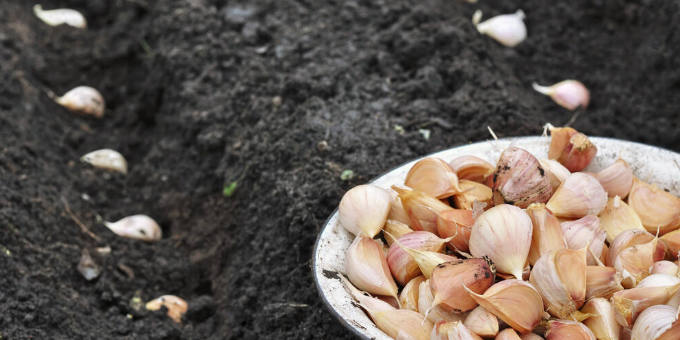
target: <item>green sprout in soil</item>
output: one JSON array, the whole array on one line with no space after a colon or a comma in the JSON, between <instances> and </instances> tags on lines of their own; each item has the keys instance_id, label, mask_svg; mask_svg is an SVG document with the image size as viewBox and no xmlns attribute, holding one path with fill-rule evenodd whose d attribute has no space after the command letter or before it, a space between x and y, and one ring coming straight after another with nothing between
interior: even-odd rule
<instances>
[{"instance_id":1,"label":"green sprout in soil","mask_svg":"<svg viewBox=\"0 0 680 340\"><path fill-rule=\"evenodd\" d=\"M231 197L236 189L238 185L238 181L234 181L228 184L229 185L224 186L223 191L223 195L226 197Z\"/></svg>"},{"instance_id":2,"label":"green sprout in soil","mask_svg":"<svg viewBox=\"0 0 680 340\"><path fill-rule=\"evenodd\" d=\"M354 178L354 172L351 170L345 170L341 173L340 178L341 180L346 181L351 179Z\"/></svg>"}]
</instances>

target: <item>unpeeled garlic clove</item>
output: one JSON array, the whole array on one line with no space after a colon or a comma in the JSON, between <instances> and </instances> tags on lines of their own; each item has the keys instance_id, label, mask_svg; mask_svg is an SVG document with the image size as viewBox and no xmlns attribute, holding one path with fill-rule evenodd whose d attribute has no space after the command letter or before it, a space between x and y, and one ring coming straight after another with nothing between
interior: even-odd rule
<instances>
[{"instance_id":1,"label":"unpeeled garlic clove","mask_svg":"<svg viewBox=\"0 0 680 340\"><path fill-rule=\"evenodd\" d=\"M635 211L618 196L608 198L606 207L599 213L600 227L607 233L607 241L610 243L622 232L630 229L645 230L640 219Z\"/></svg>"},{"instance_id":2,"label":"unpeeled garlic clove","mask_svg":"<svg viewBox=\"0 0 680 340\"><path fill-rule=\"evenodd\" d=\"M588 247L587 261L589 265L597 265L605 245L606 232L599 227L599 221L598 216L588 215L574 221L562 222L561 227L569 249L579 249Z\"/></svg>"},{"instance_id":3,"label":"unpeeled garlic clove","mask_svg":"<svg viewBox=\"0 0 680 340\"><path fill-rule=\"evenodd\" d=\"M440 322L463 321L466 315L464 314L453 312L440 305L434 305L434 297L431 291L429 279L420 284L419 290L418 307L418 312L425 316L429 320L436 323Z\"/></svg>"},{"instance_id":4,"label":"unpeeled garlic clove","mask_svg":"<svg viewBox=\"0 0 680 340\"><path fill-rule=\"evenodd\" d=\"M674 230L662 236L660 239L664 245L667 249L667 251L673 259L678 258L678 254L680 251L680 230Z\"/></svg>"},{"instance_id":5,"label":"unpeeled garlic clove","mask_svg":"<svg viewBox=\"0 0 680 340\"><path fill-rule=\"evenodd\" d=\"M556 160L567 168L570 172L577 172L583 170L590 163L597 153L597 148L585 135L570 127L555 127L551 125L547 125L550 131L551 137L551 141L547 158Z\"/></svg>"},{"instance_id":6,"label":"unpeeled garlic clove","mask_svg":"<svg viewBox=\"0 0 680 340\"><path fill-rule=\"evenodd\" d=\"M384 225L391 207L391 194L386 190L371 184L365 184L356 186L345 193L341 200L338 210L340 224L346 229L355 235L363 235L373 239L380 232Z\"/></svg>"},{"instance_id":7,"label":"unpeeled garlic clove","mask_svg":"<svg viewBox=\"0 0 680 340\"><path fill-rule=\"evenodd\" d=\"M458 184L458 177L450 165L441 159L432 157L428 157L417 162L411 167L408 173L404 184L409 187L422 192L428 195L439 199L448 197L460 191Z\"/></svg>"},{"instance_id":8,"label":"unpeeled garlic clove","mask_svg":"<svg viewBox=\"0 0 680 340\"><path fill-rule=\"evenodd\" d=\"M161 309L161 307L165 307L167 310L167 314L173 321L177 323L181 323L182 317L186 312L188 308L188 305L185 300L173 295L164 295L157 298L146 303L145 308L151 311L156 311Z\"/></svg>"},{"instance_id":9,"label":"unpeeled garlic clove","mask_svg":"<svg viewBox=\"0 0 680 340\"><path fill-rule=\"evenodd\" d=\"M525 15L523 11L519 10L512 14L505 14L496 16L481 22L482 12L478 10L474 13L472 21L480 33L488 36L505 46L509 47L513 47L525 40L527 33L524 21Z\"/></svg>"},{"instance_id":10,"label":"unpeeled garlic clove","mask_svg":"<svg viewBox=\"0 0 680 340\"><path fill-rule=\"evenodd\" d=\"M494 264L499 272L513 275L521 281L532 240L532 225L530 217L520 208L506 204L500 204L486 211L477 218L471 231L469 246L471 254L475 257L480 257L488 256Z\"/></svg>"},{"instance_id":11,"label":"unpeeled garlic clove","mask_svg":"<svg viewBox=\"0 0 680 340\"><path fill-rule=\"evenodd\" d=\"M402 290L399 295L399 302L402 309L407 309L415 311L418 311L418 306L419 288L421 283L425 281L425 277L421 275L416 277L412 279L406 284Z\"/></svg>"},{"instance_id":12,"label":"unpeeled garlic clove","mask_svg":"<svg viewBox=\"0 0 680 340\"><path fill-rule=\"evenodd\" d=\"M516 330L521 333L527 333L534 329L542 319L544 311L542 298L538 291L529 283L519 280L513 279L509 279L498 282L485 291L483 295L478 295L464 287L477 302L488 311L492 313Z\"/></svg>"},{"instance_id":13,"label":"unpeeled garlic clove","mask_svg":"<svg viewBox=\"0 0 680 340\"><path fill-rule=\"evenodd\" d=\"M430 340L482 340L482 338L467 328L462 322L458 321L451 321L449 322L438 322L432 330Z\"/></svg>"},{"instance_id":14,"label":"unpeeled garlic clove","mask_svg":"<svg viewBox=\"0 0 680 340\"><path fill-rule=\"evenodd\" d=\"M432 233L424 231L416 231L399 237L397 242L389 248L387 255L387 262L390 271L396 280L400 285L404 285L413 278L421 274L420 270L417 263L403 247L425 251L440 252L444 247L447 240L442 239Z\"/></svg>"},{"instance_id":15,"label":"unpeeled garlic clove","mask_svg":"<svg viewBox=\"0 0 680 340\"><path fill-rule=\"evenodd\" d=\"M680 288L680 278L663 274L653 274L639 283L637 287L618 292L612 295L611 301L614 308L616 319L619 324L624 327L631 328L634 324L638 315L647 308L659 304L665 304Z\"/></svg>"},{"instance_id":16,"label":"unpeeled garlic clove","mask_svg":"<svg viewBox=\"0 0 680 340\"><path fill-rule=\"evenodd\" d=\"M64 24L74 27L83 29L87 27L87 23L85 17L79 12L72 9L64 8L48 10L44 10L40 4L33 5L34 14L42 21L51 26L58 26Z\"/></svg>"},{"instance_id":17,"label":"unpeeled garlic clove","mask_svg":"<svg viewBox=\"0 0 680 340\"><path fill-rule=\"evenodd\" d=\"M521 340L544 340L543 337L540 336L534 333L525 333L527 334L522 334L520 337Z\"/></svg>"},{"instance_id":18,"label":"unpeeled garlic clove","mask_svg":"<svg viewBox=\"0 0 680 340\"><path fill-rule=\"evenodd\" d=\"M568 169L558 162L554 160L550 159L541 159L539 162L545 171L550 181L553 192L558 188L561 184L571 173Z\"/></svg>"},{"instance_id":19,"label":"unpeeled garlic clove","mask_svg":"<svg viewBox=\"0 0 680 340\"><path fill-rule=\"evenodd\" d=\"M568 247L564 237L561 226L558 220L545 206L545 204L532 204L525 210L531 219L533 228L532 235L532 242L528 257L530 265L534 265L542 255L554 250L564 249Z\"/></svg>"},{"instance_id":20,"label":"unpeeled garlic clove","mask_svg":"<svg viewBox=\"0 0 680 340\"><path fill-rule=\"evenodd\" d=\"M518 334L517 335L516 331L511 328L507 328L502 331L496 335L495 340L522 340Z\"/></svg>"},{"instance_id":21,"label":"unpeeled garlic clove","mask_svg":"<svg viewBox=\"0 0 680 340\"><path fill-rule=\"evenodd\" d=\"M595 298L588 301L581 310L582 313L591 315L590 317L582 322L593 332L593 333L598 340L618 340L620 335L621 327L616 321L614 310L610 302L603 298Z\"/></svg>"},{"instance_id":22,"label":"unpeeled garlic clove","mask_svg":"<svg viewBox=\"0 0 680 340\"><path fill-rule=\"evenodd\" d=\"M585 303L586 289L586 248L578 250L563 249L550 252L541 256L532 269L529 280L542 296L549 313L559 318L568 319L574 319L578 314L578 309Z\"/></svg>"},{"instance_id":23,"label":"unpeeled garlic clove","mask_svg":"<svg viewBox=\"0 0 680 340\"><path fill-rule=\"evenodd\" d=\"M632 169L628 163L621 159L619 159L608 167L596 173L595 177L599 180L603 187L610 197L618 196L624 198L627 196L632 186L633 180L633 173Z\"/></svg>"},{"instance_id":24,"label":"unpeeled garlic clove","mask_svg":"<svg viewBox=\"0 0 680 340\"><path fill-rule=\"evenodd\" d=\"M126 217L115 222L104 222L105 226L117 235L128 238L146 241L156 241L162 239L162 232L160 226L153 219L148 216L139 214Z\"/></svg>"},{"instance_id":25,"label":"unpeeled garlic clove","mask_svg":"<svg viewBox=\"0 0 680 340\"><path fill-rule=\"evenodd\" d=\"M680 339L680 323L678 320L678 313L677 309L666 305L656 305L648 308L640 314L632 329L631 338L637 340L671 340Z\"/></svg>"},{"instance_id":26,"label":"unpeeled garlic clove","mask_svg":"<svg viewBox=\"0 0 680 340\"><path fill-rule=\"evenodd\" d=\"M405 210L397 193L393 190L389 190L391 197L390 207L390 211L387 218L389 220L400 222L408 226L411 222L409 217Z\"/></svg>"},{"instance_id":27,"label":"unpeeled garlic clove","mask_svg":"<svg viewBox=\"0 0 680 340\"><path fill-rule=\"evenodd\" d=\"M588 89L580 82L576 80L565 80L550 86L543 86L533 83L532 86L534 90L542 94L549 96L559 105L569 110L574 110L580 106L581 107L586 108L589 103L590 97Z\"/></svg>"},{"instance_id":28,"label":"unpeeled garlic clove","mask_svg":"<svg viewBox=\"0 0 680 340\"><path fill-rule=\"evenodd\" d=\"M437 232L437 219L439 215L445 211L454 209L446 204L435 198L417 190L412 190L392 185L392 189L398 193L405 211L408 215L411 222L409 225L413 230L423 230L435 233Z\"/></svg>"},{"instance_id":29,"label":"unpeeled garlic clove","mask_svg":"<svg viewBox=\"0 0 680 340\"><path fill-rule=\"evenodd\" d=\"M475 293L481 294L494 283L495 275L495 270L493 265L488 258L471 258L448 262L439 265L433 270L432 275L429 281L431 291L434 297L433 305L437 306L441 305L448 309L452 310L459 313L471 310L477 306L477 302L466 292L471 291Z\"/></svg>"},{"instance_id":30,"label":"unpeeled garlic clove","mask_svg":"<svg viewBox=\"0 0 680 340\"><path fill-rule=\"evenodd\" d=\"M88 163L95 167L127 174L128 169L126 159L118 152L114 150L110 149L102 149L90 152L81 157L81 161Z\"/></svg>"},{"instance_id":31,"label":"unpeeled garlic clove","mask_svg":"<svg viewBox=\"0 0 680 340\"><path fill-rule=\"evenodd\" d=\"M391 246L393 243L395 237L398 238L406 234L413 232L413 230L407 225L399 221L393 220L388 219L385 223L383 230L385 239L388 245Z\"/></svg>"},{"instance_id":32,"label":"unpeeled garlic clove","mask_svg":"<svg viewBox=\"0 0 680 340\"><path fill-rule=\"evenodd\" d=\"M649 268L657 261L663 259L665 252L664 246L660 243L656 237L645 231L637 230L628 230L619 234L614 240L608 254L607 265L612 266L623 275L622 285L627 288L632 288L640 281L649 275Z\"/></svg>"},{"instance_id":33,"label":"unpeeled garlic clove","mask_svg":"<svg viewBox=\"0 0 680 340\"><path fill-rule=\"evenodd\" d=\"M457 208L469 210L474 210L475 202L485 204L489 207L492 205L493 192L492 192L491 188L481 183L468 180L460 180L459 185L461 192L454 196L454 203Z\"/></svg>"},{"instance_id":34,"label":"unpeeled garlic clove","mask_svg":"<svg viewBox=\"0 0 680 340\"><path fill-rule=\"evenodd\" d=\"M100 92L93 88L88 86L78 86L68 91L62 96L55 99L58 104L73 112L87 115L91 115L97 118L102 118L105 110L105 102Z\"/></svg>"},{"instance_id":35,"label":"unpeeled garlic clove","mask_svg":"<svg viewBox=\"0 0 680 340\"><path fill-rule=\"evenodd\" d=\"M359 234L354 240L347 250L345 258L345 271L350 281L358 288L373 294L391 296L398 299L397 287L393 279L381 244L377 241Z\"/></svg>"},{"instance_id":36,"label":"unpeeled garlic clove","mask_svg":"<svg viewBox=\"0 0 680 340\"><path fill-rule=\"evenodd\" d=\"M549 327L546 333L546 340L596 340L596 338L592 331L585 325L583 323L569 320L553 320L549 321Z\"/></svg>"},{"instance_id":37,"label":"unpeeled garlic clove","mask_svg":"<svg viewBox=\"0 0 680 340\"><path fill-rule=\"evenodd\" d=\"M598 180L589 175L577 172L572 174L566 179L549 200L546 206L555 216L563 218L580 218L589 215L598 215L605 207L607 203L607 195Z\"/></svg>"},{"instance_id":38,"label":"unpeeled garlic clove","mask_svg":"<svg viewBox=\"0 0 680 340\"><path fill-rule=\"evenodd\" d=\"M474 220L471 210L455 209L445 211L438 215L437 224L437 231L440 236L447 238L452 237L448 244L452 246L454 249L465 252L469 252L469 241L472 225L474 224Z\"/></svg>"},{"instance_id":39,"label":"unpeeled garlic clove","mask_svg":"<svg viewBox=\"0 0 680 340\"><path fill-rule=\"evenodd\" d=\"M421 272L426 278L430 278L435 267L441 264L446 262L458 260L456 257L436 252L419 250L406 247L402 247L416 262Z\"/></svg>"},{"instance_id":40,"label":"unpeeled garlic clove","mask_svg":"<svg viewBox=\"0 0 680 340\"><path fill-rule=\"evenodd\" d=\"M680 225L680 198L677 197L659 188L655 185L649 184L635 178L629 194L628 203L636 212L640 218L644 227L651 233L656 234L658 228L661 235L677 229Z\"/></svg>"},{"instance_id":41,"label":"unpeeled garlic clove","mask_svg":"<svg viewBox=\"0 0 680 340\"><path fill-rule=\"evenodd\" d=\"M599 297L609 299L613 293L623 290L621 283L622 278L620 273L616 271L616 269L612 267L600 266L586 266L586 299L588 300Z\"/></svg>"},{"instance_id":42,"label":"unpeeled garlic clove","mask_svg":"<svg viewBox=\"0 0 680 340\"><path fill-rule=\"evenodd\" d=\"M490 163L478 157L470 155L464 155L456 158L449 162L449 164L460 180L464 179L476 182L482 182L495 171L495 167Z\"/></svg>"},{"instance_id":43,"label":"unpeeled garlic clove","mask_svg":"<svg viewBox=\"0 0 680 340\"><path fill-rule=\"evenodd\" d=\"M481 306L478 306L468 314L464 321L465 326L474 333L482 337L493 337L497 335L499 331L499 325L497 317Z\"/></svg>"},{"instance_id":44,"label":"unpeeled garlic clove","mask_svg":"<svg viewBox=\"0 0 680 340\"><path fill-rule=\"evenodd\" d=\"M503 151L498 162L496 171L493 176L494 199L495 203L505 203L517 205L518 207L525 208L532 203L544 203L548 201L552 193L552 188L550 183L550 179L546 176L545 171L538 161L532 154L525 150L514 146L511 146Z\"/></svg>"},{"instance_id":45,"label":"unpeeled garlic clove","mask_svg":"<svg viewBox=\"0 0 680 340\"><path fill-rule=\"evenodd\" d=\"M650 274L664 274L676 276L678 273L678 265L670 261L662 260L663 261L658 261L654 263L654 264L650 269Z\"/></svg>"}]
</instances>

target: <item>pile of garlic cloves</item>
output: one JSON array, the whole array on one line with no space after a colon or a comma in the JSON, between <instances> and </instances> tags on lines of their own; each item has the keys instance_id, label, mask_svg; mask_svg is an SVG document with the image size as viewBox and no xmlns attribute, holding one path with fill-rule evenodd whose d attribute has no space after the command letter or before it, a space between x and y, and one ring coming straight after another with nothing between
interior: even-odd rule
<instances>
[{"instance_id":1,"label":"pile of garlic cloves","mask_svg":"<svg viewBox=\"0 0 680 340\"><path fill-rule=\"evenodd\" d=\"M351 295L380 329L390 337L402 339L629 339L637 340L680 339L680 276L678 258L680 245L680 198L638 178L625 160L619 159L597 173L583 172L597 154L597 148L588 137L572 128L549 126L551 140L547 159L539 159L522 148L511 146L504 150L495 165L475 155L468 155L449 160L426 158L416 162L407 174L404 184L384 189L371 184L355 186L345 194L339 206L339 222L356 237L346 252L344 283Z\"/></svg>"}]
</instances>

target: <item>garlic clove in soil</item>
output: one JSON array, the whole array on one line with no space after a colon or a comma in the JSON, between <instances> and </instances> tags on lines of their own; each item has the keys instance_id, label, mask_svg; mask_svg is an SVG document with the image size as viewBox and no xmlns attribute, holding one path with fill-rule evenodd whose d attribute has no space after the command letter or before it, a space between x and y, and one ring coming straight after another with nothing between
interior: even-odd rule
<instances>
[{"instance_id":1,"label":"garlic clove in soil","mask_svg":"<svg viewBox=\"0 0 680 340\"><path fill-rule=\"evenodd\" d=\"M484 204L489 208L492 204L493 193L490 187L489 187L484 184L464 179L459 181L459 186L462 191L454 196L454 204L458 209L474 210L475 202Z\"/></svg>"},{"instance_id":2,"label":"garlic clove in soil","mask_svg":"<svg viewBox=\"0 0 680 340\"><path fill-rule=\"evenodd\" d=\"M397 192L402 203L404 209L409 217L411 222L409 225L412 229L428 231L433 233L437 233L437 219L439 215L445 211L454 209L448 205L435 198L417 190L412 190L392 185L392 189Z\"/></svg>"},{"instance_id":3,"label":"garlic clove in soil","mask_svg":"<svg viewBox=\"0 0 680 340\"><path fill-rule=\"evenodd\" d=\"M470 312L466 317L464 321L465 326L474 333L482 337L495 337L499 331L499 325L497 317L481 306L478 306Z\"/></svg>"},{"instance_id":4,"label":"garlic clove in soil","mask_svg":"<svg viewBox=\"0 0 680 340\"><path fill-rule=\"evenodd\" d=\"M407 252L403 247L427 251L440 252L444 247L447 240L442 239L432 233L424 231L416 231L399 237L397 242L389 248L387 255L387 263L391 272L395 279L400 285L404 285L413 278L421 274L420 270L417 263Z\"/></svg>"},{"instance_id":5,"label":"garlic clove in soil","mask_svg":"<svg viewBox=\"0 0 680 340\"><path fill-rule=\"evenodd\" d=\"M370 184L356 186L345 193L339 205L338 211L340 224L346 229L355 235L363 235L373 239L380 232L384 225L391 207L391 194L386 190Z\"/></svg>"},{"instance_id":6,"label":"garlic clove in soil","mask_svg":"<svg viewBox=\"0 0 680 340\"><path fill-rule=\"evenodd\" d=\"M678 265L670 261L662 260L663 261L658 261L654 263L654 264L650 269L650 274L663 274L675 276L678 274Z\"/></svg>"},{"instance_id":7,"label":"garlic clove in soil","mask_svg":"<svg viewBox=\"0 0 680 340\"><path fill-rule=\"evenodd\" d=\"M529 280L541 295L549 313L559 318L566 319L578 319L580 315L578 311L585 301L586 293L586 248L578 250L562 249L548 253L541 256L532 269Z\"/></svg>"},{"instance_id":8,"label":"garlic clove in soil","mask_svg":"<svg viewBox=\"0 0 680 340\"><path fill-rule=\"evenodd\" d=\"M583 323L569 320L551 320L548 324L548 329L546 333L546 340L596 340L595 336L589 328L585 325Z\"/></svg>"},{"instance_id":9,"label":"garlic clove in soil","mask_svg":"<svg viewBox=\"0 0 680 340\"><path fill-rule=\"evenodd\" d=\"M545 171L550 181L554 193L557 189L571 173L568 169L561 164L555 160L549 159L541 159L539 162Z\"/></svg>"},{"instance_id":10,"label":"garlic clove in soil","mask_svg":"<svg viewBox=\"0 0 680 340\"><path fill-rule=\"evenodd\" d=\"M456 313L447 309L442 306L433 305L434 297L430 288L430 283L428 279L420 284L418 302L418 312L423 315L429 320L435 323L442 322L463 321L466 315L467 314Z\"/></svg>"},{"instance_id":11,"label":"garlic clove in soil","mask_svg":"<svg viewBox=\"0 0 680 340\"><path fill-rule=\"evenodd\" d=\"M438 322L432 330L430 340L483 340L480 336L476 334L466 327L463 322L457 321L452 321L448 322Z\"/></svg>"},{"instance_id":12,"label":"garlic clove in soil","mask_svg":"<svg viewBox=\"0 0 680 340\"><path fill-rule=\"evenodd\" d=\"M119 172L123 174L127 174L128 168L126 159L118 152L114 150L110 149L101 149L94 151L90 152L81 157L81 161L88 163L95 167L108 170Z\"/></svg>"},{"instance_id":13,"label":"garlic clove in soil","mask_svg":"<svg viewBox=\"0 0 680 340\"><path fill-rule=\"evenodd\" d=\"M79 12L75 10L66 8L48 10L44 10L40 4L33 5L34 14L42 21L51 26L58 26L64 24L74 27L83 29L87 27L87 23L85 17Z\"/></svg>"},{"instance_id":14,"label":"garlic clove in soil","mask_svg":"<svg viewBox=\"0 0 680 340\"><path fill-rule=\"evenodd\" d=\"M680 227L680 198L677 197L659 188L655 185L646 183L636 178L635 178L629 194L628 203L636 212L640 218L644 227L651 233L656 234L658 227L661 236Z\"/></svg>"},{"instance_id":15,"label":"garlic clove in soil","mask_svg":"<svg viewBox=\"0 0 680 340\"><path fill-rule=\"evenodd\" d=\"M588 90L584 84L576 80L565 80L550 86L543 86L533 83L532 86L534 90L542 94L549 96L559 105L569 110L574 110L580 107L586 108L589 105L590 95Z\"/></svg>"},{"instance_id":16,"label":"garlic clove in soil","mask_svg":"<svg viewBox=\"0 0 680 340\"><path fill-rule=\"evenodd\" d=\"M599 180L603 187L610 197L618 196L624 199L628 194L632 186L634 176L632 169L628 163L621 159L619 159L608 167L596 173L595 177Z\"/></svg>"},{"instance_id":17,"label":"garlic clove in soil","mask_svg":"<svg viewBox=\"0 0 680 340\"><path fill-rule=\"evenodd\" d=\"M399 295L399 302L402 309L407 309L415 311L418 311L418 306L419 288L421 283L425 281L425 277L421 275L416 277L412 279L406 284L402 290Z\"/></svg>"},{"instance_id":18,"label":"garlic clove in soil","mask_svg":"<svg viewBox=\"0 0 680 340\"><path fill-rule=\"evenodd\" d=\"M532 204L525 210L531 219L533 228L532 235L532 242L528 257L530 265L534 265L542 255L551 251L568 248L559 221L545 206L545 204Z\"/></svg>"},{"instance_id":19,"label":"garlic clove in soil","mask_svg":"<svg viewBox=\"0 0 680 340\"><path fill-rule=\"evenodd\" d=\"M373 294L391 296L398 299L398 289L393 279L381 244L377 241L361 235L356 237L346 252L345 263L345 270L348 277L352 284L358 288Z\"/></svg>"},{"instance_id":20,"label":"garlic clove in soil","mask_svg":"<svg viewBox=\"0 0 680 340\"><path fill-rule=\"evenodd\" d=\"M680 323L678 320L678 313L677 309L666 305L656 305L648 308L640 314L632 329L631 339L642 340L669 340L680 339Z\"/></svg>"},{"instance_id":21,"label":"garlic clove in soil","mask_svg":"<svg viewBox=\"0 0 680 340\"><path fill-rule=\"evenodd\" d=\"M164 307L167 309L167 314L173 321L177 323L181 323L183 315L185 314L188 308L188 304L183 299L173 295L164 295L157 298L146 303L145 308L151 311L157 311Z\"/></svg>"},{"instance_id":22,"label":"garlic clove in soil","mask_svg":"<svg viewBox=\"0 0 680 340\"><path fill-rule=\"evenodd\" d=\"M55 99L58 104L73 112L87 115L91 115L97 118L102 118L105 111L105 102L100 92L93 88L88 86L78 86L68 91L62 96Z\"/></svg>"},{"instance_id":23,"label":"garlic clove in soil","mask_svg":"<svg viewBox=\"0 0 680 340\"><path fill-rule=\"evenodd\" d=\"M88 281L91 281L97 278L101 273L101 267L94 261L89 252L86 248L83 248L81 252L81 257L79 262L77 266L77 269L82 276Z\"/></svg>"},{"instance_id":24,"label":"garlic clove in soil","mask_svg":"<svg viewBox=\"0 0 680 340\"><path fill-rule=\"evenodd\" d=\"M388 219L385 224L383 229L385 240L390 247L394 242L394 238L398 238L406 234L413 232L413 230L407 225L399 221L393 220Z\"/></svg>"},{"instance_id":25,"label":"garlic clove in soil","mask_svg":"<svg viewBox=\"0 0 680 340\"><path fill-rule=\"evenodd\" d=\"M582 173L572 173L551 197L546 206L555 216L562 218L581 218L587 215L598 215L605 207L607 203L607 195L599 182L592 176Z\"/></svg>"},{"instance_id":26,"label":"garlic clove in soil","mask_svg":"<svg viewBox=\"0 0 680 340\"><path fill-rule=\"evenodd\" d=\"M494 283L495 275L494 267L488 258L472 258L448 262L438 265L433 271L430 280L430 288L434 298L432 305L437 306L441 305L448 309L458 313L470 311L477 306L477 302L468 294L466 290L481 294Z\"/></svg>"},{"instance_id":27,"label":"garlic clove in soil","mask_svg":"<svg viewBox=\"0 0 680 340\"><path fill-rule=\"evenodd\" d=\"M591 330L597 339L604 340L618 340L620 336L621 326L616 321L614 309L609 301L603 298L595 298L587 302L580 311L591 316L582 322Z\"/></svg>"},{"instance_id":28,"label":"garlic clove in soil","mask_svg":"<svg viewBox=\"0 0 680 340\"><path fill-rule=\"evenodd\" d=\"M128 216L115 222L104 222L105 226L117 235L128 238L145 241L156 241L162 239L162 232L160 226L151 217L140 214L136 215Z\"/></svg>"},{"instance_id":29,"label":"garlic clove in soil","mask_svg":"<svg viewBox=\"0 0 680 340\"><path fill-rule=\"evenodd\" d=\"M494 165L478 157L470 155L464 155L456 158L449 162L449 164L460 180L464 179L477 182L484 182L485 179L495 171Z\"/></svg>"},{"instance_id":30,"label":"garlic clove in soil","mask_svg":"<svg viewBox=\"0 0 680 340\"><path fill-rule=\"evenodd\" d=\"M428 157L417 162L413 165L407 174L406 179L404 184L409 187L422 192L430 196L440 199L448 197L460 191L458 184L458 177L449 164L441 159L432 157Z\"/></svg>"},{"instance_id":31,"label":"garlic clove in soil","mask_svg":"<svg viewBox=\"0 0 680 340\"><path fill-rule=\"evenodd\" d=\"M525 40L527 33L526 26L524 22L525 15L523 11L519 10L512 14L499 15L481 22L482 12L478 10L474 13L472 21L480 33L488 36L505 46L509 47L513 47Z\"/></svg>"},{"instance_id":32,"label":"garlic clove in soil","mask_svg":"<svg viewBox=\"0 0 680 340\"><path fill-rule=\"evenodd\" d=\"M518 335L516 331L511 328L507 328L498 333L494 340L521 340L520 336Z\"/></svg>"},{"instance_id":33,"label":"garlic clove in soil","mask_svg":"<svg viewBox=\"0 0 680 340\"><path fill-rule=\"evenodd\" d=\"M607 234L607 242L612 243L613 241L621 232L632 229L644 231L645 230L639 217L635 211L618 196L614 196L609 198L605 207L599 214L600 226Z\"/></svg>"},{"instance_id":34,"label":"garlic clove in soil","mask_svg":"<svg viewBox=\"0 0 680 340\"><path fill-rule=\"evenodd\" d=\"M474 223L474 219L470 210L456 209L443 211L438 217L437 222L437 232L442 237L451 238L448 244L452 246L454 249L465 252L469 252L469 240L472 226Z\"/></svg>"},{"instance_id":35,"label":"garlic clove in soil","mask_svg":"<svg viewBox=\"0 0 680 340\"><path fill-rule=\"evenodd\" d=\"M540 163L532 154L525 150L517 147L511 146L504 150L501 155L497 165L496 171L493 176L494 201L498 204L503 203L514 204L521 208L525 208L532 203L544 203L548 201L552 193L552 189L550 181Z\"/></svg>"},{"instance_id":36,"label":"garlic clove in soil","mask_svg":"<svg viewBox=\"0 0 680 340\"><path fill-rule=\"evenodd\" d=\"M638 315L646 309L654 305L661 304L665 304L680 288L680 278L663 274L655 274L648 277L640 283L637 287L620 291L612 295L611 302L614 308L616 320L622 327L632 328Z\"/></svg>"},{"instance_id":37,"label":"garlic clove in soil","mask_svg":"<svg viewBox=\"0 0 680 340\"><path fill-rule=\"evenodd\" d=\"M624 289L621 284L622 276L615 268L603 266L586 266L586 301L595 298L603 298L608 299L615 293Z\"/></svg>"},{"instance_id":38,"label":"garlic clove in soil","mask_svg":"<svg viewBox=\"0 0 680 340\"><path fill-rule=\"evenodd\" d=\"M597 153L597 147L589 140L587 136L570 127L555 127L549 124L546 126L550 131L551 137L551 141L547 158L556 160L567 168L570 172L576 172L581 171L588 166Z\"/></svg>"},{"instance_id":39,"label":"garlic clove in soil","mask_svg":"<svg viewBox=\"0 0 680 340\"><path fill-rule=\"evenodd\" d=\"M520 208L505 203L494 207L481 214L477 219L472 228L469 244L471 254L475 257L480 257L488 256L494 264L499 272L512 275L521 280L523 272L528 255L532 240L532 225L530 217Z\"/></svg>"},{"instance_id":40,"label":"garlic clove in soil","mask_svg":"<svg viewBox=\"0 0 680 340\"><path fill-rule=\"evenodd\" d=\"M589 265L597 265L605 247L606 232L599 227L599 220L596 216L588 215L584 217L573 221L562 222L561 227L569 249L579 249L588 247L587 261Z\"/></svg>"}]
</instances>

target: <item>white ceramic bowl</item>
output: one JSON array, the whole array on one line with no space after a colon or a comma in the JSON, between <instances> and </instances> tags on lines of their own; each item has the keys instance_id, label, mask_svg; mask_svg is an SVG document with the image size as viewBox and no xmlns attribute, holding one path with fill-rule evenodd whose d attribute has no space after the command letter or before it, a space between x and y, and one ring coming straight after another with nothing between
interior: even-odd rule
<instances>
[{"instance_id":1,"label":"white ceramic bowl","mask_svg":"<svg viewBox=\"0 0 680 340\"><path fill-rule=\"evenodd\" d=\"M363 310L352 303L352 299L337 276L337 273L344 273L344 263L345 253L354 236L339 224L337 208L329 218L317 239L315 247L313 269L317 287L322 298L332 313L350 330L364 339L391 339L376 327ZM597 171L609 165L620 157L629 162L638 178L657 185L677 195L680 194L680 154L661 148L627 141L597 137L590 137L591 141L598 147L597 156L585 171ZM495 164L503 150L511 144L526 149L538 158L547 158L549 143L549 137L518 137L477 143L460 146L426 156L438 157L448 162L456 157L464 155L475 155ZM407 172L418 159L400 166L375 179L372 183L387 189L394 184L403 184Z\"/></svg>"}]
</instances>

